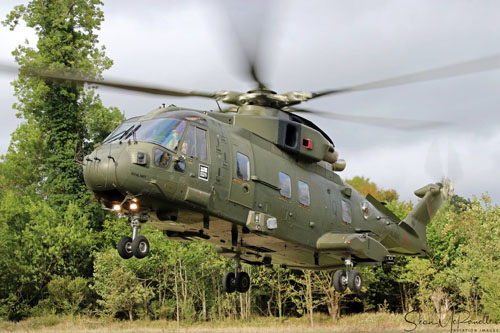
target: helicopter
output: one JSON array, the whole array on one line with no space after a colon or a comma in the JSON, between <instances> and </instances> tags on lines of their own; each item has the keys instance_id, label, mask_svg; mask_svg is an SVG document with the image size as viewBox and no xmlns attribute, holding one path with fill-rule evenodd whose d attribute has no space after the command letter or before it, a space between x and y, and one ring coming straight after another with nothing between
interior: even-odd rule
<instances>
[{"instance_id":1,"label":"helicopter","mask_svg":"<svg viewBox=\"0 0 500 333\"><path fill-rule=\"evenodd\" d=\"M363 196L338 175L347 167L330 136L313 122L299 115L305 113L336 119L369 123L386 122L388 127L396 121L398 128L414 129L442 126L442 122L355 116L322 112L296 107L301 103L326 96L463 75L500 67L499 55L486 58L384 80L353 86L314 92L293 91L279 94L262 82L256 62L247 56L247 73L257 87L244 93L227 90L212 92L190 91L137 84L121 80L103 80L68 71L29 70L29 74L52 80L104 86L130 91L167 96L207 98L217 102L217 110L200 110L172 105L160 107L142 116L131 118L121 124L89 154L79 161L82 165L84 181L105 209L127 216L131 226L131 235L122 237L117 244L118 254L124 259L148 257L150 243L141 232L141 226L147 223L161 230L167 239L186 242L200 240L215 244L218 254L234 260L234 270L223 275L222 284L226 292L247 292L251 284L250 276L242 268L241 263L270 266L276 264L293 269L334 270L333 281L335 290L342 293L349 289L356 294L363 287L363 278L357 267L394 264L395 256L426 256L429 252L426 237L426 228L440 207L453 193L453 184L447 179L424 186L414 192L420 200L403 221L370 194ZM2 66L1 71L13 71L11 67ZM230 105L223 109L219 103Z\"/></svg>"}]
</instances>

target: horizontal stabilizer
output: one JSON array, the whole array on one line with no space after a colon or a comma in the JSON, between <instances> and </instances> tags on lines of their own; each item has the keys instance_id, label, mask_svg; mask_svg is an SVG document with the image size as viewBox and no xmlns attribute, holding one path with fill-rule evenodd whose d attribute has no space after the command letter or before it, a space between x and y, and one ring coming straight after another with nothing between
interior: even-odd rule
<instances>
[{"instance_id":1,"label":"horizontal stabilizer","mask_svg":"<svg viewBox=\"0 0 500 333\"><path fill-rule=\"evenodd\" d=\"M380 212L388 217L389 219L395 223L399 223L401 220L392 212L370 194L367 194L366 199L368 201Z\"/></svg>"},{"instance_id":2,"label":"horizontal stabilizer","mask_svg":"<svg viewBox=\"0 0 500 333\"><path fill-rule=\"evenodd\" d=\"M324 250L350 253L360 258L366 258L378 262L383 262L388 254L389 256L390 254L387 249L378 241L370 236L357 234L341 234L330 232L321 236L317 241L316 246L318 250Z\"/></svg>"}]
</instances>

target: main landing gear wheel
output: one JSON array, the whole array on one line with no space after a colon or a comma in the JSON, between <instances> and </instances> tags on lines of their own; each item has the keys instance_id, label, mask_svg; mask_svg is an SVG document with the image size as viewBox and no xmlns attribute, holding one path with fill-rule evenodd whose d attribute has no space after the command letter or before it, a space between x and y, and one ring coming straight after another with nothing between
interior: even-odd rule
<instances>
[{"instance_id":1,"label":"main landing gear wheel","mask_svg":"<svg viewBox=\"0 0 500 333\"><path fill-rule=\"evenodd\" d=\"M138 235L132 242L132 247L131 245L133 255L137 258L140 259L146 257L149 253L149 251L150 247L149 242L145 236L141 235Z\"/></svg>"},{"instance_id":2,"label":"main landing gear wheel","mask_svg":"<svg viewBox=\"0 0 500 333\"><path fill-rule=\"evenodd\" d=\"M346 271L338 270L334 273L333 280L334 289L340 293L346 292L345 291L348 286L353 293L357 293L361 291L362 285L362 277L360 272L352 269L354 265L350 257L345 260Z\"/></svg>"},{"instance_id":3,"label":"main landing gear wheel","mask_svg":"<svg viewBox=\"0 0 500 333\"><path fill-rule=\"evenodd\" d=\"M244 293L248 291L250 286L250 279L249 275L245 272L240 272L236 274L235 283L237 291L241 293Z\"/></svg>"},{"instance_id":4,"label":"main landing gear wheel","mask_svg":"<svg viewBox=\"0 0 500 333\"><path fill-rule=\"evenodd\" d=\"M227 293L231 293L237 291L241 293L245 293L249 290L251 282L248 273L241 271L240 259L239 254L234 258L235 262L235 272L229 272L224 275L222 282L223 288Z\"/></svg>"},{"instance_id":5,"label":"main landing gear wheel","mask_svg":"<svg viewBox=\"0 0 500 333\"><path fill-rule=\"evenodd\" d=\"M337 292L341 293L345 292L345 291L347 287L347 279L346 274L345 272L341 270L337 270L334 274L333 278L333 282L334 288Z\"/></svg>"},{"instance_id":6,"label":"main landing gear wheel","mask_svg":"<svg viewBox=\"0 0 500 333\"><path fill-rule=\"evenodd\" d=\"M119 255L124 259L128 259L132 257L133 256L132 247L132 238L126 236L121 238L119 242L117 247Z\"/></svg>"},{"instance_id":7,"label":"main landing gear wheel","mask_svg":"<svg viewBox=\"0 0 500 333\"><path fill-rule=\"evenodd\" d=\"M236 289L236 280L235 273L233 272L229 272L225 274L222 281L223 289L228 293L233 293Z\"/></svg>"},{"instance_id":8,"label":"main landing gear wheel","mask_svg":"<svg viewBox=\"0 0 500 333\"><path fill-rule=\"evenodd\" d=\"M357 293L361 291L362 285L362 277L359 271L355 270L351 270L348 274L348 283L347 283L349 288L353 293Z\"/></svg>"}]
</instances>

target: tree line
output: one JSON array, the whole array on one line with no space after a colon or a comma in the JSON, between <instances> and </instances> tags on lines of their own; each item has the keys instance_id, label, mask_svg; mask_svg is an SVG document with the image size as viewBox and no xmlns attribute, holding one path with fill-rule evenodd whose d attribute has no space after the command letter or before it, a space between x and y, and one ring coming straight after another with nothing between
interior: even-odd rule
<instances>
[{"instance_id":1,"label":"tree line","mask_svg":"<svg viewBox=\"0 0 500 333\"><path fill-rule=\"evenodd\" d=\"M431 251L428 258L398 257L395 266L362 268L364 287L360 294L340 294L334 291L331 271L290 270L276 265L270 267L242 266L252 277L253 284L247 294L226 294L221 287L222 273L231 269L233 262L217 254L213 246L202 242L173 242L166 239L159 230L146 226L142 230L151 242L151 254L145 259L121 260L116 251L116 241L129 231L128 221L102 210L84 185L80 167L73 162L75 153L86 154L125 118L117 108L106 108L93 88L66 82L50 82L23 74L23 68L73 69L98 78L113 63L98 44L97 33L104 18L99 0L73 0L51 1L34 0L25 5L17 5L2 23L12 30L22 22L36 31L38 38L36 45L23 44L12 52L21 69L18 79L13 84L18 101L13 107L23 122L14 132L7 152L0 162L0 317L13 320L50 313L95 316L107 316L132 320L137 318L166 319L186 322L237 319L247 320L255 316L272 316L281 319L292 316L308 316L312 322L314 312L329 313L333 322L345 314L367 311L409 312L414 310L443 317L452 310L459 310L500 320L500 262L500 210L487 194L469 199L454 196L427 227L428 241ZM355 177L348 182L364 194L371 193L379 200L388 202L388 207L403 219L411 209L413 204L400 201L395 190L383 190L367 178Z\"/></svg>"}]
</instances>

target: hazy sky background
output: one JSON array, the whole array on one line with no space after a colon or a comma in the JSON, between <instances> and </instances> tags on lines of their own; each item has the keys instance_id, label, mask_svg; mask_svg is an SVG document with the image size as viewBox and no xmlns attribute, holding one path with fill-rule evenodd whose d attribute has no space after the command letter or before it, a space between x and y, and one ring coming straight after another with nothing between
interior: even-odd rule
<instances>
[{"instance_id":1,"label":"hazy sky background","mask_svg":"<svg viewBox=\"0 0 500 333\"><path fill-rule=\"evenodd\" d=\"M267 1L272 4L264 18L255 16L254 1L234 2L230 5L239 12L232 17L243 28L244 44L252 46L260 28L266 36L261 40L259 56L263 64L263 79L274 91L285 92L293 90L316 91L368 82L484 57L500 53L500 6L498 1ZM404 132L313 117L309 117L330 135L347 164L343 177L366 176L383 188L395 188L404 200L415 200L414 190L444 176L452 177L457 195L468 197L488 192L496 203L500 203L500 69L461 77L321 98L302 105L312 109L351 114L454 122L453 126L432 130ZM103 75L182 89L213 91L226 89L244 91L253 88L241 67L240 55L221 3L213 1L105 1L104 9L105 18L99 36L115 66ZM104 105L118 107L129 117L143 114L163 103L206 109L217 109L216 102L194 98L184 99L152 96L99 88ZM10 82L14 77L0 75L0 154L6 153L11 133L19 122L11 105L15 100ZM34 33L21 25L13 33L4 27L0 28L0 62L13 62L10 52L27 38L35 45ZM2 19L18 1L7 0L0 3L0 15Z\"/></svg>"}]
</instances>

